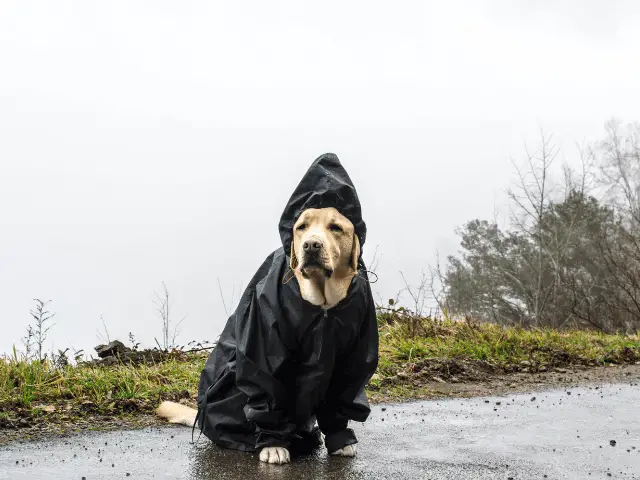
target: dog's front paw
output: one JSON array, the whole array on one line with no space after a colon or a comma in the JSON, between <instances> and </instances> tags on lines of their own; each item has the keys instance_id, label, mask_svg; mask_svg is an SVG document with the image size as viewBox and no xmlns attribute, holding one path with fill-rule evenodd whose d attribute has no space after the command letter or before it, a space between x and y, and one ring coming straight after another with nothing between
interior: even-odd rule
<instances>
[{"instance_id":1,"label":"dog's front paw","mask_svg":"<svg viewBox=\"0 0 640 480\"><path fill-rule=\"evenodd\" d=\"M354 457L356 454L356 444L350 444L352 445L347 445L344 447L331 453L330 455L337 456L350 457Z\"/></svg>"},{"instance_id":2,"label":"dog's front paw","mask_svg":"<svg viewBox=\"0 0 640 480\"><path fill-rule=\"evenodd\" d=\"M289 451L285 448L281 447L264 447L260 452L259 459L263 462L273 464L284 464L290 462L290 455Z\"/></svg>"}]
</instances>

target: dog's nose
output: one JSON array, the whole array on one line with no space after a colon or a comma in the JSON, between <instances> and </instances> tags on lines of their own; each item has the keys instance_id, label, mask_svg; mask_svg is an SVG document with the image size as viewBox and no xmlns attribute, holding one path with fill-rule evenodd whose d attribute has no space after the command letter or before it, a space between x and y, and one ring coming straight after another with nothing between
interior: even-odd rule
<instances>
[{"instance_id":1,"label":"dog's nose","mask_svg":"<svg viewBox=\"0 0 640 480\"><path fill-rule=\"evenodd\" d=\"M308 240L303 243L303 250L306 252L311 253L315 253L319 252L323 245L321 241L317 240Z\"/></svg>"}]
</instances>

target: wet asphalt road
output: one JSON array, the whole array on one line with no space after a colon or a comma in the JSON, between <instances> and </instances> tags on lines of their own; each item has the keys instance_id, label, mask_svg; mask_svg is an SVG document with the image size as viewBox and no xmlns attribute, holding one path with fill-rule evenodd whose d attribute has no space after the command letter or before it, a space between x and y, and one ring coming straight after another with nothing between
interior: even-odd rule
<instances>
[{"instance_id":1,"label":"wet asphalt road","mask_svg":"<svg viewBox=\"0 0 640 480\"><path fill-rule=\"evenodd\" d=\"M598 387L566 389L524 395L375 406L369 421L354 426L359 437L358 456L354 459L328 458L324 449L310 456L295 458L292 465L278 466L261 464L255 456L213 447L203 435L197 443L191 443L191 430L185 427L166 427L124 432L94 433L55 440L14 444L0 448L0 479L141 479L305 479L476 479L640 479L640 385L633 383Z\"/></svg>"}]
</instances>

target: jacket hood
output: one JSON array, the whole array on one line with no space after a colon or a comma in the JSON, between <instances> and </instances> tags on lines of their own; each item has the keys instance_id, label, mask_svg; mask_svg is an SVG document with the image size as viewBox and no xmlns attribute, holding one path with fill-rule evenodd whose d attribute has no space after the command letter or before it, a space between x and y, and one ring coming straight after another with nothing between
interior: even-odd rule
<instances>
[{"instance_id":1,"label":"jacket hood","mask_svg":"<svg viewBox=\"0 0 640 480\"><path fill-rule=\"evenodd\" d=\"M336 155L332 153L326 153L317 158L310 166L290 198L282 214L279 224L279 231L285 253L288 255L290 251L294 224L301 213L308 208L320 208L333 207L352 222L362 248L365 242L366 234L366 224L362 218L361 207L357 193L352 181Z\"/></svg>"}]
</instances>

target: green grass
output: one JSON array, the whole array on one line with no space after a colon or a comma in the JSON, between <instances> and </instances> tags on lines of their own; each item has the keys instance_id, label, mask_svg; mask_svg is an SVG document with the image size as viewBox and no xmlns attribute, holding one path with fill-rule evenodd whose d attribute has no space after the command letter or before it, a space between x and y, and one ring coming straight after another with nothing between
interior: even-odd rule
<instances>
[{"instance_id":1,"label":"green grass","mask_svg":"<svg viewBox=\"0 0 640 480\"><path fill-rule=\"evenodd\" d=\"M6 412L12 409L30 409L36 414L37 406L64 403L74 406L84 404L87 409L103 413L112 413L131 399L138 402L135 406L136 410L149 411L163 398L186 397L185 391L194 394L198 383L200 371L206 359L205 355L188 355L183 358L170 359L154 365L137 365L95 366L85 365L54 368L47 362L25 361L15 358L8 358L0 362L0 412Z\"/></svg>"},{"instance_id":2,"label":"green grass","mask_svg":"<svg viewBox=\"0 0 640 480\"><path fill-rule=\"evenodd\" d=\"M380 358L378 371L369 386L369 391L378 391L391 378L398 398L410 398L421 386L416 384L417 376L411 377L422 365L434 359L451 359L469 361L485 361L499 369L507 369L524 361L535 366L570 364L590 365L631 363L640 360L640 336L612 335L583 331L560 331L549 329L529 330L485 324L414 318L408 321L387 315L380 315ZM88 413L111 414L152 411L161 399L193 398L196 394L200 371L206 359L206 354L180 355L153 365L126 365L106 366L84 365L55 368L47 362L25 361L14 352L13 356L0 359L0 424L15 415L36 417L50 414L43 409L49 405L56 406L56 412L66 411L70 414L84 415Z\"/></svg>"},{"instance_id":3,"label":"green grass","mask_svg":"<svg viewBox=\"0 0 640 480\"><path fill-rule=\"evenodd\" d=\"M491 324L477 324L447 320L420 319L416 334L409 334L406 324L399 323L383 326L380 331L380 354L383 359L380 369L384 374L385 369L392 368L400 362L414 362L427 358L452 358L470 360L484 360L500 366L518 363L525 360L540 363L549 362L559 352L564 352L574 362L623 363L627 350L638 353L640 348L640 336L613 335L589 331L576 330L560 331L547 328L530 330L514 327L503 327Z\"/></svg>"}]
</instances>

